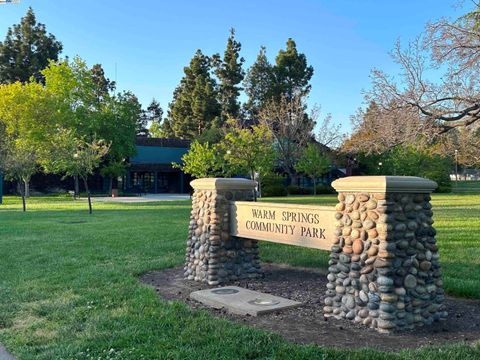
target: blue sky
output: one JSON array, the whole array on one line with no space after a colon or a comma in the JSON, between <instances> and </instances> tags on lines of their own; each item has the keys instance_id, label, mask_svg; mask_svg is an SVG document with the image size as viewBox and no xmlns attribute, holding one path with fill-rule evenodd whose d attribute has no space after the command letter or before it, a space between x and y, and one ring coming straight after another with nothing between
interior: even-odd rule
<instances>
[{"instance_id":1,"label":"blue sky","mask_svg":"<svg viewBox=\"0 0 480 360\"><path fill-rule=\"evenodd\" d=\"M33 7L37 17L64 45L63 55L79 55L91 65L101 62L111 80L115 78L116 63L118 88L132 90L145 106L154 96L166 111L174 89L183 75L183 67L188 64L196 49L200 48L206 54L223 53L229 29L234 26L238 40L242 43L242 54L248 66L254 61L261 45L266 45L269 59L273 62L278 50L285 47L286 40L291 37L296 41L299 51L304 52L315 71L309 103L320 105L323 114L332 113L334 120L343 124L345 130L350 128L349 118L363 102L362 89L369 88L369 72L374 66L394 73L395 66L388 54L397 39L408 41L421 32L428 21L444 17L456 18L466 10L454 7L458 0L289 0L255 0L153 1L86 0L82 1L21 0L19 4L0 5L0 39L4 38L8 27L20 20L29 6Z\"/></svg>"}]
</instances>

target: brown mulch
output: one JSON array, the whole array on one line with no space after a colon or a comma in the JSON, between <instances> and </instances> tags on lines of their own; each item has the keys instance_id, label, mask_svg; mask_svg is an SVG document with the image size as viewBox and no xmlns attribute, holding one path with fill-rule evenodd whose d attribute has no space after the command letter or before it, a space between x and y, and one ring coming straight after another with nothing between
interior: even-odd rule
<instances>
[{"instance_id":1,"label":"brown mulch","mask_svg":"<svg viewBox=\"0 0 480 360\"><path fill-rule=\"evenodd\" d=\"M325 273L320 270L269 264L262 264L265 275L264 279L238 281L230 284L303 302L301 307L283 310L276 313L261 315L257 317L232 315L222 310L210 309L189 298L189 294L193 291L210 288L206 285L183 279L183 267L148 273L141 277L141 281L155 288L161 298L169 300L178 300L186 303L192 308L207 309L215 316L258 328L272 331L279 334L289 341L304 344L316 344L324 346L357 348L370 347L386 351L398 351L405 348L414 348L431 345L440 345L457 342L480 342L480 301L448 297L446 303L449 315L446 321L435 323L431 326L394 334L381 334L373 330L346 320L325 319L322 310L327 281Z\"/></svg>"}]
</instances>

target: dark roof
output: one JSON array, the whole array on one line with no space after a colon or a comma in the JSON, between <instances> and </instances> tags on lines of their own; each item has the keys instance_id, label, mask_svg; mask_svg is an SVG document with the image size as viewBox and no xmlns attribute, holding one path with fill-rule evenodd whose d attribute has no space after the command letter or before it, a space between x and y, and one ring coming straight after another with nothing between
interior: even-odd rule
<instances>
[{"instance_id":1,"label":"dark roof","mask_svg":"<svg viewBox=\"0 0 480 360\"><path fill-rule=\"evenodd\" d=\"M140 137L136 137L136 145L141 146L163 147L182 148L189 148L192 141L188 140L169 138L158 138Z\"/></svg>"}]
</instances>

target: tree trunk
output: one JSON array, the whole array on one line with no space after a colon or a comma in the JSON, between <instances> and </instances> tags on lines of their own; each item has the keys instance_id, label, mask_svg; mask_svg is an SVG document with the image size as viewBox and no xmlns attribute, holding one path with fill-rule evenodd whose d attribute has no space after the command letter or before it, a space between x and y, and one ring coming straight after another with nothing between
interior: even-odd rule
<instances>
[{"instance_id":1,"label":"tree trunk","mask_svg":"<svg viewBox=\"0 0 480 360\"><path fill-rule=\"evenodd\" d=\"M316 180L315 176L311 179L313 179L313 193L315 197L316 195Z\"/></svg>"},{"instance_id":2,"label":"tree trunk","mask_svg":"<svg viewBox=\"0 0 480 360\"><path fill-rule=\"evenodd\" d=\"M26 199L25 195L26 187L26 183L23 179L19 182L20 186L20 191L22 198L22 202L23 212L26 212Z\"/></svg>"},{"instance_id":3,"label":"tree trunk","mask_svg":"<svg viewBox=\"0 0 480 360\"><path fill-rule=\"evenodd\" d=\"M109 197L110 196L112 196L113 182L113 177L111 174L109 177L108 190Z\"/></svg>"},{"instance_id":4,"label":"tree trunk","mask_svg":"<svg viewBox=\"0 0 480 360\"><path fill-rule=\"evenodd\" d=\"M24 183L24 188L25 196L26 198L30 197L30 193L29 180L25 180L23 181Z\"/></svg>"},{"instance_id":5,"label":"tree trunk","mask_svg":"<svg viewBox=\"0 0 480 360\"><path fill-rule=\"evenodd\" d=\"M92 214L92 210L91 195L89 190L88 185L87 177L83 177L82 179L83 179L86 192L87 192L88 205L89 209L89 214Z\"/></svg>"},{"instance_id":6,"label":"tree trunk","mask_svg":"<svg viewBox=\"0 0 480 360\"><path fill-rule=\"evenodd\" d=\"M257 201L258 193L257 188L254 188L253 193L254 191L254 199L255 203ZM250 173L251 180L255 181L255 174L254 170L251 170Z\"/></svg>"},{"instance_id":7,"label":"tree trunk","mask_svg":"<svg viewBox=\"0 0 480 360\"><path fill-rule=\"evenodd\" d=\"M74 199L76 200L79 195L80 189L79 183L79 179L78 175L74 175Z\"/></svg>"}]
</instances>

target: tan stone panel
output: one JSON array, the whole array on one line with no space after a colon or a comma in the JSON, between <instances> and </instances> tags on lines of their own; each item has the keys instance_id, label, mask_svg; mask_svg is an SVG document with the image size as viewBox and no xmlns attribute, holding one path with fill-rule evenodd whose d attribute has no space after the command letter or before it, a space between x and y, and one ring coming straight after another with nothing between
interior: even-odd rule
<instances>
[{"instance_id":1,"label":"tan stone panel","mask_svg":"<svg viewBox=\"0 0 480 360\"><path fill-rule=\"evenodd\" d=\"M259 202L246 202L238 201L230 203L230 234L234 236L242 237L251 239L260 240L326 250L330 250L334 240L335 220L335 209L331 207L286 204Z\"/></svg>"},{"instance_id":2,"label":"tan stone panel","mask_svg":"<svg viewBox=\"0 0 480 360\"><path fill-rule=\"evenodd\" d=\"M251 190L255 189L256 183L255 181L246 179L238 178L201 178L189 182L193 189L198 190L233 190L231 191L240 190Z\"/></svg>"},{"instance_id":3,"label":"tan stone panel","mask_svg":"<svg viewBox=\"0 0 480 360\"><path fill-rule=\"evenodd\" d=\"M434 181L418 177L408 176L352 176L335 180L332 185L337 192L359 192L382 193L429 193L436 189L437 185Z\"/></svg>"}]
</instances>

